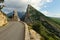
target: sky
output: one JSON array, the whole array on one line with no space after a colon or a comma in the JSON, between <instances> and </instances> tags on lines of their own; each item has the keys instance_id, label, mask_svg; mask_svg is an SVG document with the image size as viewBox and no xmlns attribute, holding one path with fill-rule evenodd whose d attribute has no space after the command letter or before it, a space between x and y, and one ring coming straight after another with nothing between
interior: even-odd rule
<instances>
[{"instance_id":1,"label":"sky","mask_svg":"<svg viewBox=\"0 0 60 40\"><path fill-rule=\"evenodd\" d=\"M7 13L11 12L16 9L17 10L21 12L23 12L21 11L25 12L28 4L30 4L36 9L44 14L44 15L52 17L60 17L60 0L5 0L4 5L7 6L3 8L2 11L5 11L3 12Z\"/></svg>"}]
</instances>

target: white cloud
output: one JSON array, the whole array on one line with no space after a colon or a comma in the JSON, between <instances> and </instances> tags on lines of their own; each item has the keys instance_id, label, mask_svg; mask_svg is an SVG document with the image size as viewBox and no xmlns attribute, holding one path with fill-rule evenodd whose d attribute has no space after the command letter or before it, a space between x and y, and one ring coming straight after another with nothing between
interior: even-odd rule
<instances>
[{"instance_id":1,"label":"white cloud","mask_svg":"<svg viewBox=\"0 0 60 40\"><path fill-rule=\"evenodd\" d=\"M17 9L21 11L25 11L28 4L27 5L28 0L5 0L4 3L6 7L5 6L4 10L10 8L12 10L13 9Z\"/></svg>"},{"instance_id":2,"label":"white cloud","mask_svg":"<svg viewBox=\"0 0 60 40\"><path fill-rule=\"evenodd\" d=\"M50 12L47 11L49 10L41 10L43 11L39 10L43 8L43 7L47 8L48 6L45 5L48 3L50 3L54 1L52 0L29 0L29 3L38 10L42 12L44 15L48 16L52 16Z\"/></svg>"},{"instance_id":3,"label":"white cloud","mask_svg":"<svg viewBox=\"0 0 60 40\"><path fill-rule=\"evenodd\" d=\"M47 3L53 2L53 0L29 0L29 3L37 9L39 10ZM47 7L46 5L45 7Z\"/></svg>"},{"instance_id":4,"label":"white cloud","mask_svg":"<svg viewBox=\"0 0 60 40\"><path fill-rule=\"evenodd\" d=\"M25 11L27 7L28 3L30 4L38 10L40 10L44 5L45 4L49 2L52 2L52 0L5 0L5 2L4 2L6 7L2 10L5 10L9 8L12 9L17 9L21 11ZM45 7L47 7L46 5Z\"/></svg>"},{"instance_id":5,"label":"white cloud","mask_svg":"<svg viewBox=\"0 0 60 40\"><path fill-rule=\"evenodd\" d=\"M50 13L46 10L47 11L41 11L44 15L48 16L49 14Z\"/></svg>"},{"instance_id":6,"label":"white cloud","mask_svg":"<svg viewBox=\"0 0 60 40\"><path fill-rule=\"evenodd\" d=\"M56 14L52 15L55 17L60 17L60 13Z\"/></svg>"},{"instance_id":7,"label":"white cloud","mask_svg":"<svg viewBox=\"0 0 60 40\"><path fill-rule=\"evenodd\" d=\"M53 2L53 0L46 0L46 2Z\"/></svg>"},{"instance_id":8,"label":"white cloud","mask_svg":"<svg viewBox=\"0 0 60 40\"><path fill-rule=\"evenodd\" d=\"M44 0L30 0L29 3L37 9L39 10L44 3Z\"/></svg>"},{"instance_id":9,"label":"white cloud","mask_svg":"<svg viewBox=\"0 0 60 40\"><path fill-rule=\"evenodd\" d=\"M60 19L60 13L55 14L57 13L51 13L46 10L47 11L40 11L45 15L51 17L57 17L58 18L59 17Z\"/></svg>"},{"instance_id":10,"label":"white cloud","mask_svg":"<svg viewBox=\"0 0 60 40\"><path fill-rule=\"evenodd\" d=\"M54 17L59 17L60 15L60 14L55 14L50 12L46 10L45 11L41 11L45 16Z\"/></svg>"}]
</instances>

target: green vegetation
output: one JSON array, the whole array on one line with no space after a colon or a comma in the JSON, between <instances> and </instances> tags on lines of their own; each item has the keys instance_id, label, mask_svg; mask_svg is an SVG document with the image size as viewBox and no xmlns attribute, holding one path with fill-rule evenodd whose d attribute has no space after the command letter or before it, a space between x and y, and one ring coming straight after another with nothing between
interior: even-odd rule
<instances>
[{"instance_id":1,"label":"green vegetation","mask_svg":"<svg viewBox=\"0 0 60 40\"><path fill-rule=\"evenodd\" d=\"M53 20L58 24L60 24L60 18L50 18Z\"/></svg>"},{"instance_id":2,"label":"green vegetation","mask_svg":"<svg viewBox=\"0 0 60 40\"><path fill-rule=\"evenodd\" d=\"M32 29L33 29L38 33L46 39L44 40L60 40L59 37L58 37L53 33L47 30L41 23L38 23L34 25L33 24Z\"/></svg>"},{"instance_id":3,"label":"green vegetation","mask_svg":"<svg viewBox=\"0 0 60 40\"><path fill-rule=\"evenodd\" d=\"M33 29L38 33L40 33L40 24L38 23L36 23L32 25L32 29ZM39 31L38 32L38 30L39 30Z\"/></svg>"},{"instance_id":4,"label":"green vegetation","mask_svg":"<svg viewBox=\"0 0 60 40\"><path fill-rule=\"evenodd\" d=\"M28 14L28 12L30 16L28 17L30 18L25 19L28 21L26 22L26 23L31 26L32 30L33 29L43 37L45 37L41 39L48 40L60 40L60 37L58 36L57 35L54 28L55 28L59 29L60 27L58 25L60 24L58 24L52 19L43 15L43 14L35 9L31 6L29 4L28 9L29 10L25 13ZM30 24L31 22L31 25L27 23L28 22L31 21ZM48 28L51 26L53 28ZM29 21L27 20L29 19ZM47 23L48 23L48 24L47 25ZM43 26L43 24L44 24L44 25ZM56 24L57 24L57 25L56 26ZM53 31L50 31L51 30Z\"/></svg>"},{"instance_id":5,"label":"green vegetation","mask_svg":"<svg viewBox=\"0 0 60 40\"><path fill-rule=\"evenodd\" d=\"M52 17L46 17L46 18L50 24L54 26L55 27L59 28L60 30L60 23L58 19L56 17L56 19ZM56 21L55 22L55 20L56 20Z\"/></svg>"},{"instance_id":6,"label":"green vegetation","mask_svg":"<svg viewBox=\"0 0 60 40\"><path fill-rule=\"evenodd\" d=\"M4 2L4 0L0 0L0 3Z\"/></svg>"}]
</instances>

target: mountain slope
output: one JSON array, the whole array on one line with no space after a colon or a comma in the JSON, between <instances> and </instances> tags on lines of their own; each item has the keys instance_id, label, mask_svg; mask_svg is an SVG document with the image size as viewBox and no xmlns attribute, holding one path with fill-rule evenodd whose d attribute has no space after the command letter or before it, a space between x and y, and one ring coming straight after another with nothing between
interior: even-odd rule
<instances>
[{"instance_id":1,"label":"mountain slope","mask_svg":"<svg viewBox=\"0 0 60 40\"><path fill-rule=\"evenodd\" d=\"M31 28L35 30L35 31L41 35L43 35L41 36L45 38L45 40L60 40L60 25L55 22L54 23L54 19L53 21L52 19L47 17L40 12L38 11L30 5L29 4L25 15L25 20L24 20L27 24L31 26Z\"/></svg>"},{"instance_id":2,"label":"mountain slope","mask_svg":"<svg viewBox=\"0 0 60 40\"><path fill-rule=\"evenodd\" d=\"M60 25L60 18L57 18L51 17L52 19L53 20L58 24Z\"/></svg>"}]
</instances>

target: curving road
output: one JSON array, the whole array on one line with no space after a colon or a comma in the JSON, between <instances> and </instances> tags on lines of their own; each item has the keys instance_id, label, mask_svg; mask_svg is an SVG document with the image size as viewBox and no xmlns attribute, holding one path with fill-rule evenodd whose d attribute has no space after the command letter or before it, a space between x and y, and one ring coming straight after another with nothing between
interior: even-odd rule
<instances>
[{"instance_id":1,"label":"curving road","mask_svg":"<svg viewBox=\"0 0 60 40\"><path fill-rule=\"evenodd\" d=\"M0 40L24 40L24 35L25 33L24 28L24 24L20 22L9 22L7 25L2 28L0 28Z\"/></svg>"}]
</instances>

